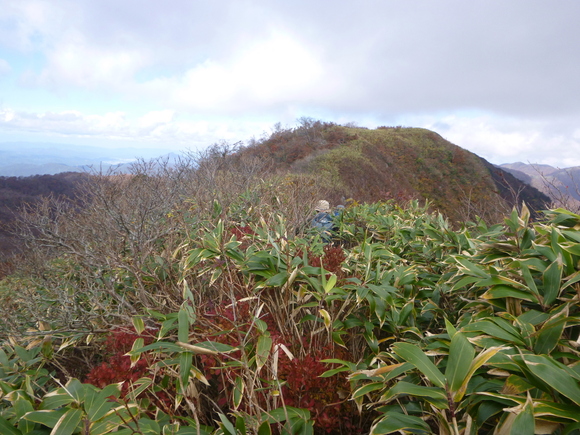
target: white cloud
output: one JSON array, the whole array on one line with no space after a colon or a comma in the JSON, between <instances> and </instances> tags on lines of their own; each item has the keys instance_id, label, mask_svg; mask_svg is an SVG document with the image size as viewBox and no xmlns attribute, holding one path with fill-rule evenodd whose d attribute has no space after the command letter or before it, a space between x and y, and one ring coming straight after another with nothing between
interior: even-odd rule
<instances>
[{"instance_id":1,"label":"white cloud","mask_svg":"<svg viewBox=\"0 0 580 435\"><path fill-rule=\"evenodd\" d=\"M172 111L156 111L147 113L139 118L133 119L124 112L110 112L99 115L93 114L86 114L76 111L34 113L17 111L10 109L0 109L0 129L44 136L66 138L72 141L90 138L100 139L102 141L121 140L127 143L146 144L164 144L175 150L207 146L220 140L235 141L248 139L258 132L262 132L270 126L266 123L219 119L211 122L204 120L177 120L178 116Z\"/></svg>"},{"instance_id":2,"label":"white cloud","mask_svg":"<svg viewBox=\"0 0 580 435\"><path fill-rule=\"evenodd\" d=\"M82 34L69 34L68 40L46 53L47 62L38 79L38 84L43 85L55 86L58 88L75 86L82 88L103 87L107 89L122 92L128 81L132 81L134 76L138 70L147 64L146 56L140 52L121 48L97 46L91 45L83 40Z\"/></svg>"},{"instance_id":3,"label":"white cloud","mask_svg":"<svg viewBox=\"0 0 580 435\"><path fill-rule=\"evenodd\" d=\"M447 115L436 118L432 117L412 117L406 120L407 125L421 126L435 131L453 143L469 150L495 164L508 163L519 161L526 163L542 163L560 167L576 166L580 165L580 137L552 133L549 123L515 118L508 118L482 114L478 115Z\"/></svg>"},{"instance_id":4,"label":"white cloud","mask_svg":"<svg viewBox=\"0 0 580 435\"><path fill-rule=\"evenodd\" d=\"M274 33L269 39L251 44L238 52L231 58L208 59L186 71L181 75L168 78L159 78L134 85L130 92L135 95L147 94L169 105L176 106L183 110L229 114L236 113L245 114L277 105L286 104L291 101L309 100L329 86L323 80L324 69L316 55L306 46L284 34Z\"/></svg>"}]
</instances>

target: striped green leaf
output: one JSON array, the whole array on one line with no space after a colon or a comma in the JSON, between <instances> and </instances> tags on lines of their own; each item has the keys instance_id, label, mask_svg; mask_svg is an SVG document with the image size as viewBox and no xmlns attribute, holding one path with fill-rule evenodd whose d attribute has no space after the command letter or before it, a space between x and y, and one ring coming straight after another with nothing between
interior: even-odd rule
<instances>
[{"instance_id":1,"label":"striped green leaf","mask_svg":"<svg viewBox=\"0 0 580 435\"><path fill-rule=\"evenodd\" d=\"M466 379L475 354L475 350L473 346L461 332L457 332L452 337L449 353L449 357L445 374L447 379L448 387L452 393L456 392L461 386L464 380Z\"/></svg>"},{"instance_id":2,"label":"striped green leaf","mask_svg":"<svg viewBox=\"0 0 580 435\"><path fill-rule=\"evenodd\" d=\"M51 432L51 435L71 435L75 431L77 427L80 423L84 412L80 409L69 409L59 420Z\"/></svg>"},{"instance_id":3,"label":"striped green leaf","mask_svg":"<svg viewBox=\"0 0 580 435\"><path fill-rule=\"evenodd\" d=\"M444 376L441 372L432 362L427 355L416 346L408 343L397 343L392 347L395 354L412 364L435 385L442 388L445 388L446 381Z\"/></svg>"}]
</instances>

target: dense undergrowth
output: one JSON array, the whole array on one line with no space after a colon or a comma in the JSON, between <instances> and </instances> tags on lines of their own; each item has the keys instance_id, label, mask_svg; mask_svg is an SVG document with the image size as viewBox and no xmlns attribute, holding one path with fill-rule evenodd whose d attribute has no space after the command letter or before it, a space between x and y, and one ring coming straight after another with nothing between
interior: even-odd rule
<instances>
[{"instance_id":1,"label":"dense undergrowth","mask_svg":"<svg viewBox=\"0 0 580 435\"><path fill-rule=\"evenodd\" d=\"M83 209L54 201L25 214L20 230L36 253L20 271L0 282L2 346L0 350L0 432L8 434L368 434L406 433L471 434L580 433L580 372L578 300L580 296L580 216L560 209L546 212L544 221L530 222L526 206L495 226L477 220L458 228L420 202L359 204L351 201L339 217L333 243L327 244L307 226L309 209L321 194L312 178L281 177L263 179L258 169L233 182L221 171L214 155L197 166L197 175L213 176L213 184L193 177L192 173L141 174L121 179L103 177L93 181Z\"/></svg>"}]
</instances>

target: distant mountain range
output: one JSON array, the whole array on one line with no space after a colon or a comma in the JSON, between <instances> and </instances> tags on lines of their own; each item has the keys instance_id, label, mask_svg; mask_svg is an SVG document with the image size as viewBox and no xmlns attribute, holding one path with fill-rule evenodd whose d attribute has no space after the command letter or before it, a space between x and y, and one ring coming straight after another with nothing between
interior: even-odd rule
<instances>
[{"instance_id":1,"label":"distant mountain range","mask_svg":"<svg viewBox=\"0 0 580 435\"><path fill-rule=\"evenodd\" d=\"M562 169L553 167L548 165L518 163L504 164L500 165L501 168L511 173L519 179L543 192L551 198L554 206L567 208L572 210L577 209L580 205L580 167L571 167Z\"/></svg>"},{"instance_id":2,"label":"distant mountain range","mask_svg":"<svg viewBox=\"0 0 580 435\"><path fill-rule=\"evenodd\" d=\"M4 142L0 142L0 176L25 176L50 174L51 175L66 172L82 172L92 167L107 169L112 166L125 164L135 161L138 157L147 159L159 156L165 153L161 150L156 150L128 148L117 148L113 149L57 143Z\"/></svg>"}]
</instances>

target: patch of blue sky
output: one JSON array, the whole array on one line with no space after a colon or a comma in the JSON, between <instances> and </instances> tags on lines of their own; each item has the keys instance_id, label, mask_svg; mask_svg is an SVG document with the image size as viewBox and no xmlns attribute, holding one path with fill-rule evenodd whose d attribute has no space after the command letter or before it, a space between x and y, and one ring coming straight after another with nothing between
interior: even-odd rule
<instances>
[{"instance_id":1,"label":"patch of blue sky","mask_svg":"<svg viewBox=\"0 0 580 435\"><path fill-rule=\"evenodd\" d=\"M26 72L37 74L41 72L46 62L46 59L43 53L36 51L29 52L24 55L19 51L0 46L0 59L4 59L10 66L12 74L20 75Z\"/></svg>"},{"instance_id":2,"label":"patch of blue sky","mask_svg":"<svg viewBox=\"0 0 580 435\"><path fill-rule=\"evenodd\" d=\"M85 115L101 115L112 112L123 112L137 116L141 116L150 111L160 109L152 104L146 104L142 102L128 101L119 95L98 93L84 89L66 90L52 90L47 88L23 86L17 79L11 78L8 86L2 86L0 93L3 107L19 111L38 113L51 112L77 111Z\"/></svg>"}]
</instances>

